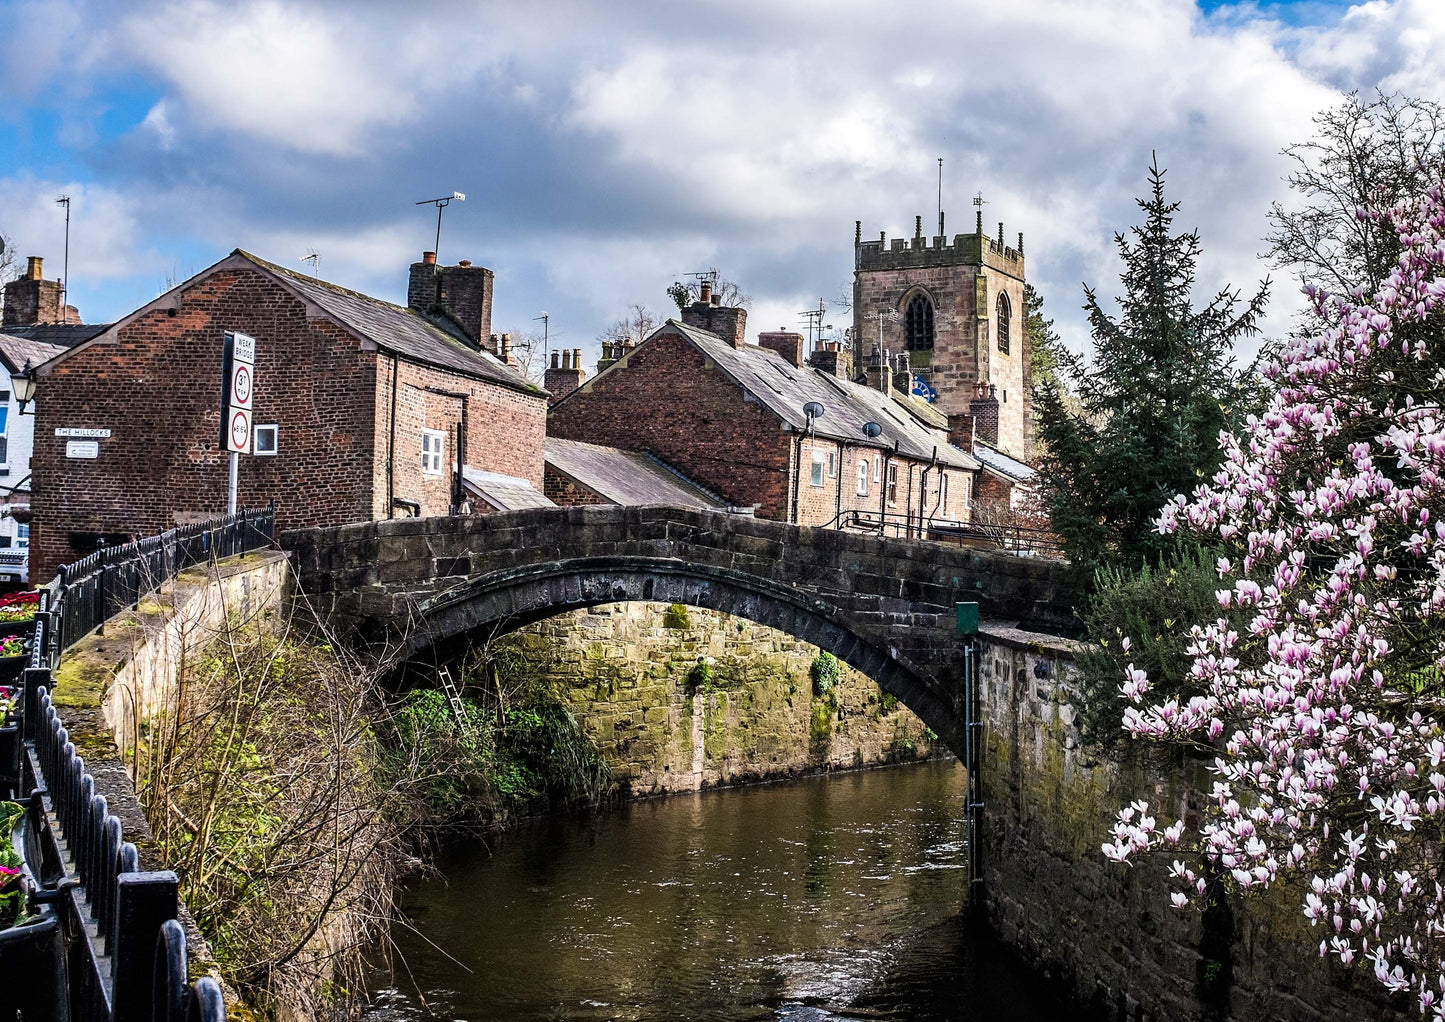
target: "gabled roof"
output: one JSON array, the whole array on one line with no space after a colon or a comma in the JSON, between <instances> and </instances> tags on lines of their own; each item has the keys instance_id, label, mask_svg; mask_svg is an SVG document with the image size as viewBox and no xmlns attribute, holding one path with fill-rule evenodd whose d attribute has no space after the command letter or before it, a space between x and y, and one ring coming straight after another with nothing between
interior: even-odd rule
<instances>
[{"instance_id":1,"label":"gabled roof","mask_svg":"<svg viewBox=\"0 0 1445 1022\"><path fill-rule=\"evenodd\" d=\"M690 480L653 455L549 436L545 442L546 465L610 503L626 506L657 505L661 504L724 510L727 503Z\"/></svg>"},{"instance_id":2,"label":"gabled roof","mask_svg":"<svg viewBox=\"0 0 1445 1022\"><path fill-rule=\"evenodd\" d=\"M290 270L239 249L230 255L81 344L49 360L45 370L69 357L72 353L128 325L133 319L154 308L174 306L175 297L197 282L218 271L245 266L262 271L313 309L370 345L405 359L542 396L546 392L528 382L514 369L484 350L477 349L449 318L430 316Z\"/></svg>"},{"instance_id":3,"label":"gabled roof","mask_svg":"<svg viewBox=\"0 0 1445 1022\"><path fill-rule=\"evenodd\" d=\"M670 319L647 340L664 333L681 334L734 381L794 431L803 432L810 428L802 407L813 400L822 404L826 412L810 426L815 435L883 448L896 446L900 455L917 460L930 460L936 453L939 461L958 468L977 469L980 464L964 451L949 444L945 436L928 430L914 414L880 391L836 377L808 366L795 367L774 351L753 344L736 348L716 335ZM883 428L880 437L870 440L862 430L870 420Z\"/></svg>"},{"instance_id":4,"label":"gabled roof","mask_svg":"<svg viewBox=\"0 0 1445 1022\"><path fill-rule=\"evenodd\" d=\"M893 399L901 406L928 428L944 431L950 430L948 417L935 406L919 397L906 393L896 387L893 391Z\"/></svg>"},{"instance_id":5,"label":"gabled roof","mask_svg":"<svg viewBox=\"0 0 1445 1022\"><path fill-rule=\"evenodd\" d=\"M109 328L110 324L36 324L25 326L12 326L3 328L6 334L64 348L73 347L98 335Z\"/></svg>"},{"instance_id":6,"label":"gabled roof","mask_svg":"<svg viewBox=\"0 0 1445 1022\"><path fill-rule=\"evenodd\" d=\"M463 466L463 482L466 490L496 511L508 511L534 507L551 507L556 505L526 479Z\"/></svg>"},{"instance_id":7,"label":"gabled roof","mask_svg":"<svg viewBox=\"0 0 1445 1022\"><path fill-rule=\"evenodd\" d=\"M973 446L973 454L981 463L985 471L1011 482L1020 483L1032 483L1037 476L1037 472L1033 467L998 450L985 442L976 439Z\"/></svg>"},{"instance_id":8,"label":"gabled roof","mask_svg":"<svg viewBox=\"0 0 1445 1022\"><path fill-rule=\"evenodd\" d=\"M4 333L0 333L0 360L12 375L23 370L27 364L32 368L36 367L69 349L61 345L47 343L9 332L10 328Z\"/></svg>"}]
</instances>

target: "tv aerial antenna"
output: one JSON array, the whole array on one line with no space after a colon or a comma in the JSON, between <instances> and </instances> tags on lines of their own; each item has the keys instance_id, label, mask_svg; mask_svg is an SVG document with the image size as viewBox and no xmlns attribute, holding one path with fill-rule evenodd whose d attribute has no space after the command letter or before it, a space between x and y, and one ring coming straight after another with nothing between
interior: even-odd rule
<instances>
[{"instance_id":1,"label":"tv aerial antenna","mask_svg":"<svg viewBox=\"0 0 1445 1022\"><path fill-rule=\"evenodd\" d=\"M313 247L308 247L306 254L299 258L302 263L309 263L311 266L311 275L316 278L319 278L319 272L320 252Z\"/></svg>"}]
</instances>

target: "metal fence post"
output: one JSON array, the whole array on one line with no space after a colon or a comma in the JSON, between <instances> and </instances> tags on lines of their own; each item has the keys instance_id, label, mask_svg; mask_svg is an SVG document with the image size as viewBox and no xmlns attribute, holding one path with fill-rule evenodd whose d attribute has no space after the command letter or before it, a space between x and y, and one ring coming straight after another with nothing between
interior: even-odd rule
<instances>
[{"instance_id":1,"label":"metal fence post","mask_svg":"<svg viewBox=\"0 0 1445 1022\"><path fill-rule=\"evenodd\" d=\"M153 990L158 938L164 923L177 918L179 902L177 873L166 871L121 873L117 878L116 899L111 945L114 950L113 971L113 1022L151 1022Z\"/></svg>"}]
</instances>

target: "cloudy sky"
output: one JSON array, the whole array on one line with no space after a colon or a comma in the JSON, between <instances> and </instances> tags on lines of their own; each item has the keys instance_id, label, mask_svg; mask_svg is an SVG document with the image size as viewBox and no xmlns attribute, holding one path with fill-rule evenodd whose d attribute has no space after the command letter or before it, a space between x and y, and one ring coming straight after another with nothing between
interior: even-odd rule
<instances>
[{"instance_id":1,"label":"cloudy sky","mask_svg":"<svg viewBox=\"0 0 1445 1022\"><path fill-rule=\"evenodd\" d=\"M1118 270L1111 233L1132 223L1151 149L1159 153L1186 227L1200 227L1205 243L1202 284L1248 286L1271 271L1258 257L1269 202L1285 198L1281 146L1310 136L1312 113L1338 102L1341 90L1382 88L1445 100L1445 0L1241 2L1210 0L738 0L725 4L435 2L424 5L358 2L0 2L0 231L58 276L64 234L57 194L72 196L71 297L91 322L117 318L239 246L298 269L307 250L320 251L322 277L393 300L404 300L406 266L433 243L434 211L414 201L461 190L468 200L446 210L441 259L469 258L496 270L494 330L523 331L548 309L555 343L595 350L595 336L636 301L667 310L666 286L689 272L715 267L752 294L751 330L799 326L798 311L839 296L850 280L854 219L868 236L911 234L914 215L936 219L936 159L942 155L949 233L971 230L973 194L982 191L989 231L1025 232L1029 272L1070 343L1082 348L1081 282L1112 295ZM1299 302L1293 282L1276 272L1271 330L1282 333ZM835 306L827 317L841 330L849 315Z\"/></svg>"}]
</instances>

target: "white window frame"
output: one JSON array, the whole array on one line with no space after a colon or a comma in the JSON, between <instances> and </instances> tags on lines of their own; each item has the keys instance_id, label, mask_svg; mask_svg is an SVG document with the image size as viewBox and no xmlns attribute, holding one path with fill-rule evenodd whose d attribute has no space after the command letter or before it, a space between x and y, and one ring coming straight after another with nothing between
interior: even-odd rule
<instances>
[{"instance_id":1,"label":"white window frame","mask_svg":"<svg viewBox=\"0 0 1445 1022\"><path fill-rule=\"evenodd\" d=\"M255 456L266 457L273 457L278 454L279 444L279 426L275 424L256 424L254 428L253 444L252 451ZM264 449L260 439L263 433L269 433L271 440L269 450Z\"/></svg>"},{"instance_id":2,"label":"white window frame","mask_svg":"<svg viewBox=\"0 0 1445 1022\"><path fill-rule=\"evenodd\" d=\"M834 452L830 451L827 454L827 474L829 478L834 478L837 474L837 458Z\"/></svg>"},{"instance_id":3,"label":"white window frame","mask_svg":"<svg viewBox=\"0 0 1445 1022\"><path fill-rule=\"evenodd\" d=\"M28 523L17 523L15 539L15 547L23 549L28 549L29 545L29 535L30 527Z\"/></svg>"},{"instance_id":4,"label":"white window frame","mask_svg":"<svg viewBox=\"0 0 1445 1022\"><path fill-rule=\"evenodd\" d=\"M810 487L823 487L825 483L826 466L830 456L821 451L813 451L811 456Z\"/></svg>"},{"instance_id":5,"label":"white window frame","mask_svg":"<svg viewBox=\"0 0 1445 1022\"><path fill-rule=\"evenodd\" d=\"M422 469L425 476L438 476L444 474L445 464L447 432L441 430L423 429L421 444Z\"/></svg>"},{"instance_id":6,"label":"white window frame","mask_svg":"<svg viewBox=\"0 0 1445 1022\"><path fill-rule=\"evenodd\" d=\"M869 465L865 458L860 457L857 463L857 480L856 491L858 496L867 496L869 491Z\"/></svg>"},{"instance_id":7,"label":"white window frame","mask_svg":"<svg viewBox=\"0 0 1445 1022\"><path fill-rule=\"evenodd\" d=\"M880 482L882 477L882 454L875 454L873 460L872 479L874 483Z\"/></svg>"},{"instance_id":8,"label":"white window frame","mask_svg":"<svg viewBox=\"0 0 1445 1022\"><path fill-rule=\"evenodd\" d=\"M897 462L890 462L888 469L888 479L885 485L888 487L887 500L888 505L893 506L897 506L898 502L898 495L897 490L898 486L899 466Z\"/></svg>"}]
</instances>

